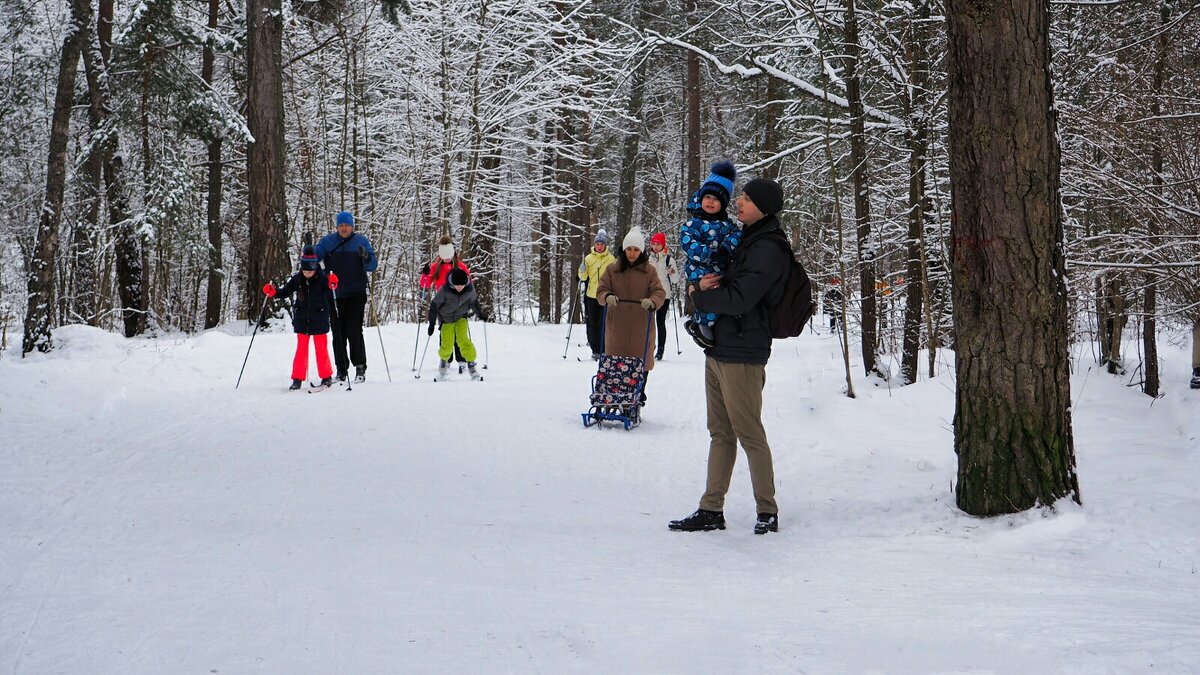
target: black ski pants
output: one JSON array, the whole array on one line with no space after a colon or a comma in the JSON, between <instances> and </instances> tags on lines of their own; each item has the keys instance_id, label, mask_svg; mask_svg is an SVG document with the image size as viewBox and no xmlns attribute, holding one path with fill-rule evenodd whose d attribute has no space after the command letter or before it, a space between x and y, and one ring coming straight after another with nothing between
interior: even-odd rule
<instances>
[{"instance_id":1,"label":"black ski pants","mask_svg":"<svg viewBox=\"0 0 1200 675\"><path fill-rule=\"evenodd\" d=\"M603 354L603 308L595 298L585 297L584 304L587 335L587 340L593 354Z\"/></svg>"},{"instance_id":2,"label":"black ski pants","mask_svg":"<svg viewBox=\"0 0 1200 675\"><path fill-rule=\"evenodd\" d=\"M339 297L336 302L337 312L332 323L334 359L338 373L348 373L350 364L361 366L366 366L365 343L363 333L364 315L368 297L364 294L359 296ZM347 355L347 344L349 348L349 359Z\"/></svg>"},{"instance_id":3,"label":"black ski pants","mask_svg":"<svg viewBox=\"0 0 1200 675\"><path fill-rule=\"evenodd\" d=\"M656 312L657 338L657 347L656 358L662 358L665 348L667 335L666 326L666 319L669 312L670 298L667 298Z\"/></svg>"}]
</instances>

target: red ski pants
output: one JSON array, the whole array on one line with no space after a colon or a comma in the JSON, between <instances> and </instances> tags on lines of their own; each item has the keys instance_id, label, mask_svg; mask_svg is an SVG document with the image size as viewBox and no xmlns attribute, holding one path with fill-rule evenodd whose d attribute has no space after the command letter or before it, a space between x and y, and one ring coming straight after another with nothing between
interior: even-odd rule
<instances>
[{"instance_id":1,"label":"red ski pants","mask_svg":"<svg viewBox=\"0 0 1200 675\"><path fill-rule=\"evenodd\" d=\"M296 333L297 343L292 372L292 379L303 380L307 378L308 356L308 343L310 336L314 344L316 355L318 376L323 379L332 376L332 367L329 354L327 334L310 335L301 333Z\"/></svg>"}]
</instances>

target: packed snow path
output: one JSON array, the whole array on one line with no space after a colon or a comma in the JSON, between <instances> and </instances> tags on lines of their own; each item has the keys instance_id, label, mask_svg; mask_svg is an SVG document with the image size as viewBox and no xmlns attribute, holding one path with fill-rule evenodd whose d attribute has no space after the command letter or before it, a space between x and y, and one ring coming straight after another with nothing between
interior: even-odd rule
<instances>
[{"instance_id":1,"label":"packed snow path","mask_svg":"<svg viewBox=\"0 0 1200 675\"><path fill-rule=\"evenodd\" d=\"M839 344L826 334L779 342L768 372L765 417L775 456L782 531L755 537L749 479L741 458L726 506L728 531L696 534L668 532L667 521L693 511L703 488L706 454L702 354L689 344L676 356L674 338L649 380L645 422L636 430L582 428L594 363L561 356L565 326L491 326L485 383L458 376L435 384L432 346L420 381L409 371L415 325L384 327L394 382L386 378L373 328L368 338L369 382L317 396L286 392L294 339L286 329L257 335L240 389L233 388L250 337L233 326L196 336L129 340L81 326L60 329L54 353L0 357L0 567L0 670L13 673L756 672L1122 672L1186 673L1200 671L1200 393L1187 390L1188 364L1181 347L1165 350L1165 398L1153 402L1081 359L1072 385L1077 451L1084 506L982 520L954 508L953 376L944 362L938 378L903 389L856 379L857 400L845 399Z\"/></svg>"}]
</instances>

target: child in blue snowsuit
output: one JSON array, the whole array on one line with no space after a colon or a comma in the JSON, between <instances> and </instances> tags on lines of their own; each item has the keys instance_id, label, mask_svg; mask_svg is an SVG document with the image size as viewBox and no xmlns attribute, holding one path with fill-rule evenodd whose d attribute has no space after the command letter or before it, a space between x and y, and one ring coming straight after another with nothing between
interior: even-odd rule
<instances>
[{"instance_id":1,"label":"child in blue snowsuit","mask_svg":"<svg viewBox=\"0 0 1200 675\"><path fill-rule=\"evenodd\" d=\"M689 284L697 284L700 278L710 273L721 274L732 257L732 253L740 242L742 233L726 212L733 193L736 168L731 162L724 160L714 164L709 175L687 204L691 217L681 228L680 248L684 255L684 268ZM714 347L712 327L718 316L714 313L695 310L690 321L685 321L685 329L702 348Z\"/></svg>"}]
</instances>

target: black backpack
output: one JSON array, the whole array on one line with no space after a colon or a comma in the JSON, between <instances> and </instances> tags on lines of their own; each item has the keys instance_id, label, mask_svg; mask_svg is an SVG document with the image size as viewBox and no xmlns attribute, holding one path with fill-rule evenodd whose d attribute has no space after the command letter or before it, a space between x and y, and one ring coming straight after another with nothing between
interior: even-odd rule
<instances>
[{"instance_id":1,"label":"black backpack","mask_svg":"<svg viewBox=\"0 0 1200 675\"><path fill-rule=\"evenodd\" d=\"M790 244L781 233L776 237L772 237L787 254L789 265L782 295L777 304L770 308L768 316L770 333L773 339L783 339L800 335L803 329L816 310L810 279L803 267L796 259Z\"/></svg>"}]
</instances>

